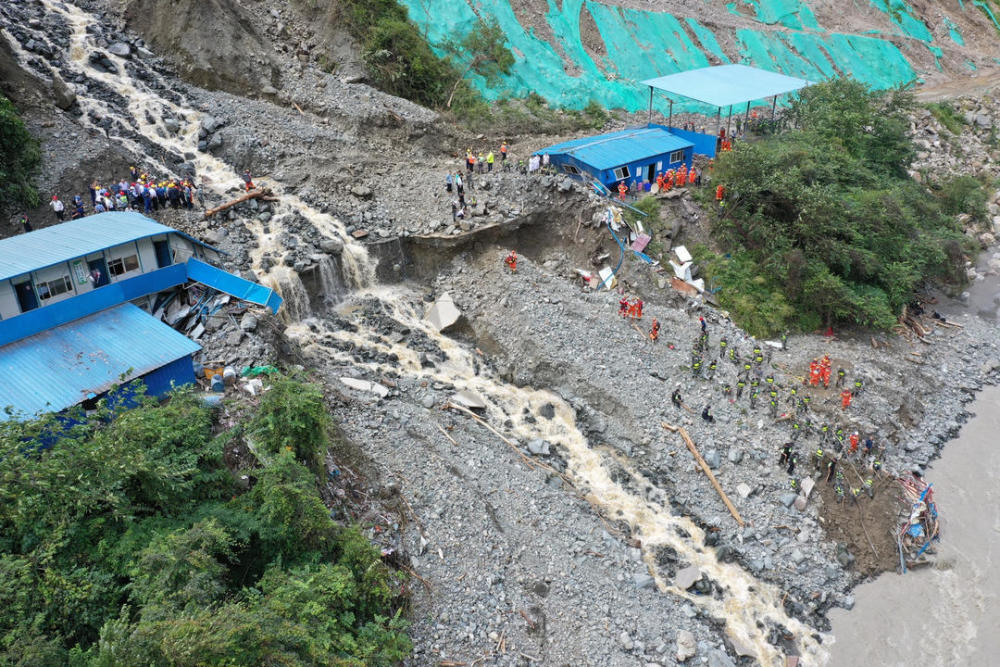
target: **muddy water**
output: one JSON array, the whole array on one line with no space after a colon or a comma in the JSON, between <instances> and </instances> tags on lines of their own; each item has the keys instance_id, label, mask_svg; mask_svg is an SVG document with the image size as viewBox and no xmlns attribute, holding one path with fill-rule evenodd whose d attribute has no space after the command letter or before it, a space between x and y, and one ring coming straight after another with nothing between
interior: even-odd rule
<instances>
[{"instance_id":1,"label":"muddy water","mask_svg":"<svg viewBox=\"0 0 1000 667\"><path fill-rule=\"evenodd\" d=\"M911 571L904 575L888 574L855 589L856 606L850 613L837 608L829 613L836 641L832 647L831 665L995 665L1000 663L1000 549L1000 448L996 447L1000 430L1000 387L984 389L971 409L977 416L964 426L958 439L947 444L941 458L928 468L926 478L935 485L935 497L941 513L942 539L939 549L939 564L936 569Z\"/></svg>"},{"instance_id":2,"label":"muddy water","mask_svg":"<svg viewBox=\"0 0 1000 667\"><path fill-rule=\"evenodd\" d=\"M314 209L299 198L284 193L280 183L270 184L279 198L268 235L255 222L251 224L261 246L250 255L261 279L273 283L286 299L284 314L289 338L298 339L316 359L355 366L357 374L399 372L427 380L444 382L479 394L486 402L489 421L497 425L512 420L511 436L521 439L542 438L561 446L567 461L567 474L600 514L624 520L643 544L644 557L661 591L701 607L708 616L726 620L725 631L732 643L765 665L781 665L784 657L766 639L773 624L785 626L797 639L806 664L823 664L827 653L813 638L812 630L783 612L782 591L753 577L739 566L718 561L713 548L705 547L703 532L688 518L671 514L665 494L651 499L613 480L607 455L592 447L576 425L574 409L549 392L511 386L478 371L473 352L429 327L417 305L420 299L402 287L390 288L374 285L374 265L365 248L347 235L341 222ZM344 246L340 261L343 283L356 290L349 300L375 298L398 323L429 336L447 357L436 369L423 369L417 352L361 327L356 333L334 329L320 319L327 328L318 339L297 321L309 314L309 300L296 273L278 265L267 272L259 271L262 252L273 248L283 217L300 214L327 237L340 239ZM84 61L88 53L99 48L84 28L98 19L72 5L42 0L48 11L65 15L73 31L70 60L77 69L95 77L129 100L129 111L122 115L81 91L80 100L84 110L111 116L159 145L179 153L192 153L201 186L221 194L240 183L232 169L220 160L197 150L198 125L202 114L159 97L156 91L124 74L116 76L88 69ZM660 546L669 546L687 563L697 566L726 592L721 600L708 596L694 596L673 586L656 568L653 553ZM391 367L354 363L349 355L322 344L325 335L356 346L397 355L399 362ZM156 119L166 113L177 119L183 129L173 136L163 130L161 120L152 125L145 120L147 110ZM537 416L546 403L555 406L556 418L527 421L526 414ZM653 486L631 470L635 489ZM139 144L115 136L137 154L144 154Z\"/></svg>"}]
</instances>

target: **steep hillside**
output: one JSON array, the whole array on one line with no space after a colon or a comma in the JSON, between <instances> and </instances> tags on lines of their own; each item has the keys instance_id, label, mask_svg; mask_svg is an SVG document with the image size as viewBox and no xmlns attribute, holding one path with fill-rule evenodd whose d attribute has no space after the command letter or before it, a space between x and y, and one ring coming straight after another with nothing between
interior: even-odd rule
<instances>
[{"instance_id":1,"label":"steep hillside","mask_svg":"<svg viewBox=\"0 0 1000 667\"><path fill-rule=\"evenodd\" d=\"M648 103L648 90L636 81L713 64L744 63L814 80L846 74L880 89L915 81L937 81L971 76L1000 62L999 25L991 2L947 3L871 0L854 3L789 0L684 0L675 3L664 0L497 0L489 3L466 0L401 0L431 42L439 45L455 35L467 33L479 18L495 18L505 31L517 62L501 86L489 88L480 80L478 85L490 100L536 92L556 104L580 109L593 99L608 108L643 109Z\"/></svg>"}]
</instances>

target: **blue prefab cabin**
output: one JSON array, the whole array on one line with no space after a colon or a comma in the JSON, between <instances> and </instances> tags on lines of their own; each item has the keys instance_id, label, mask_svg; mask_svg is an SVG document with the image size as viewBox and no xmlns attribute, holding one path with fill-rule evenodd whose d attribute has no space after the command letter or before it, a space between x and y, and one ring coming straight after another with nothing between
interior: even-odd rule
<instances>
[{"instance_id":1,"label":"blue prefab cabin","mask_svg":"<svg viewBox=\"0 0 1000 667\"><path fill-rule=\"evenodd\" d=\"M694 146L692 142L677 136L662 126L651 124L644 127L584 138L555 145L536 151L536 155L548 155L550 163L560 172L576 179L584 181L597 180L610 190L620 182L624 181L630 188L656 182L657 175L679 167L682 163L691 168Z\"/></svg>"}]
</instances>

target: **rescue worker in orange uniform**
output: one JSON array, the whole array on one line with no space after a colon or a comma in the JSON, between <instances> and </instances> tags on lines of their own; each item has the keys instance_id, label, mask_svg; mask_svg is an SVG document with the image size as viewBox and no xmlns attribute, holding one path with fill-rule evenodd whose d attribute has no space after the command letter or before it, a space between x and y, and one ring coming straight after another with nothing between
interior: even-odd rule
<instances>
[{"instance_id":1,"label":"rescue worker in orange uniform","mask_svg":"<svg viewBox=\"0 0 1000 667\"><path fill-rule=\"evenodd\" d=\"M642 311L644 303L641 299L637 298L634 305L635 319L642 319Z\"/></svg>"},{"instance_id":2,"label":"rescue worker in orange uniform","mask_svg":"<svg viewBox=\"0 0 1000 667\"><path fill-rule=\"evenodd\" d=\"M677 176L677 186L682 187L686 185L687 177L687 168L685 163L682 163L678 169Z\"/></svg>"},{"instance_id":3,"label":"rescue worker in orange uniform","mask_svg":"<svg viewBox=\"0 0 1000 667\"><path fill-rule=\"evenodd\" d=\"M722 202L725 192L725 187L721 184L717 186L715 196L716 201Z\"/></svg>"},{"instance_id":4,"label":"rescue worker in orange uniform","mask_svg":"<svg viewBox=\"0 0 1000 667\"><path fill-rule=\"evenodd\" d=\"M505 263L512 273L516 273L517 265L517 257L516 250L512 250L504 260Z\"/></svg>"},{"instance_id":5,"label":"rescue worker in orange uniform","mask_svg":"<svg viewBox=\"0 0 1000 667\"><path fill-rule=\"evenodd\" d=\"M664 177L662 173L657 175L656 183L658 188L661 192L664 188Z\"/></svg>"},{"instance_id":6,"label":"rescue worker in orange uniform","mask_svg":"<svg viewBox=\"0 0 1000 667\"><path fill-rule=\"evenodd\" d=\"M674 170L670 169L665 173L664 178L664 188L668 191L672 189L674 178Z\"/></svg>"},{"instance_id":7,"label":"rescue worker in orange uniform","mask_svg":"<svg viewBox=\"0 0 1000 667\"><path fill-rule=\"evenodd\" d=\"M825 389L828 388L832 369L831 361L828 355L825 355L820 361L820 368L821 378Z\"/></svg>"},{"instance_id":8,"label":"rescue worker in orange uniform","mask_svg":"<svg viewBox=\"0 0 1000 667\"><path fill-rule=\"evenodd\" d=\"M850 390L846 389L841 392L842 409L846 410L850 406L852 398L852 394Z\"/></svg>"},{"instance_id":9,"label":"rescue worker in orange uniform","mask_svg":"<svg viewBox=\"0 0 1000 667\"><path fill-rule=\"evenodd\" d=\"M813 386L818 386L820 379L820 368L818 360L815 359L810 362L809 373L809 384Z\"/></svg>"},{"instance_id":10,"label":"rescue worker in orange uniform","mask_svg":"<svg viewBox=\"0 0 1000 667\"><path fill-rule=\"evenodd\" d=\"M654 317L652 322L652 326L650 334L650 338L654 343L658 340L660 325L657 319Z\"/></svg>"},{"instance_id":11,"label":"rescue worker in orange uniform","mask_svg":"<svg viewBox=\"0 0 1000 667\"><path fill-rule=\"evenodd\" d=\"M628 189L624 181L621 181L618 186L619 197L621 201L624 201L627 190Z\"/></svg>"},{"instance_id":12,"label":"rescue worker in orange uniform","mask_svg":"<svg viewBox=\"0 0 1000 667\"><path fill-rule=\"evenodd\" d=\"M858 447L860 440L858 432L853 432L849 438L849 452L853 455L857 453Z\"/></svg>"},{"instance_id":13,"label":"rescue worker in orange uniform","mask_svg":"<svg viewBox=\"0 0 1000 667\"><path fill-rule=\"evenodd\" d=\"M696 182L696 169L692 166L688 173L688 184L693 186Z\"/></svg>"},{"instance_id":14,"label":"rescue worker in orange uniform","mask_svg":"<svg viewBox=\"0 0 1000 667\"><path fill-rule=\"evenodd\" d=\"M623 296L619 302L619 312L620 316L624 318L628 316L630 304L627 298Z\"/></svg>"}]
</instances>

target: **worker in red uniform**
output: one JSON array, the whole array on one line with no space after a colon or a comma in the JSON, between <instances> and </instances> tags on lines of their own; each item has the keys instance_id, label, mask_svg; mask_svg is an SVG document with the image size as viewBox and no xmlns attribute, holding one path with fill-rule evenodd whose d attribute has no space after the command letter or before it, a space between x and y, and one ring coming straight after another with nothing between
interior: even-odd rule
<instances>
[{"instance_id":1,"label":"worker in red uniform","mask_svg":"<svg viewBox=\"0 0 1000 667\"><path fill-rule=\"evenodd\" d=\"M629 313L630 304L628 300L624 295L619 302L619 313L621 317L626 318Z\"/></svg>"},{"instance_id":2,"label":"worker in red uniform","mask_svg":"<svg viewBox=\"0 0 1000 667\"><path fill-rule=\"evenodd\" d=\"M723 199L725 192L725 187L721 184L719 184L716 189L715 197L716 201L721 203Z\"/></svg>"},{"instance_id":3,"label":"worker in red uniform","mask_svg":"<svg viewBox=\"0 0 1000 667\"><path fill-rule=\"evenodd\" d=\"M664 188L664 177L662 173L657 175L656 183L657 183L658 190L663 190Z\"/></svg>"},{"instance_id":4,"label":"worker in red uniform","mask_svg":"<svg viewBox=\"0 0 1000 667\"><path fill-rule=\"evenodd\" d=\"M831 361L828 355L825 355L820 361L820 369L821 379L825 388L828 388L830 380L832 369Z\"/></svg>"},{"instance_id":5,"label":"worker in red uniform","mask_svg":"<svg viewBox=\"0 0 1000 667\"><path fill-rule=\"evenodd\" d=\"M640 298L637 298L634 306L635 318L640 320L642 317L642 311L644 303Z\"/></svg>"},{"instance_id":6,"label":"worker in red uniform","mask_svg":"<svg viewBox=\"0 0 1000 667\"><path fill-rule=\"evenodd\" d=\"M673 186L674 176L674 170L670 169L664 174L664 187L666 191L671 190Z\"/></svg>"},{"instance_id":7,"label":"worker in red uniform","mask_svg":"<svg viewBox=\"0 0 1000 667\"><path fill-rule=\"evenodd\" d=\"M624 181L620 181L618 187L619 197L621 201L625 201L625 196L628 189Z\"/></svg>"},{"instance_id":8,"label":"worker in red uniform","mask_svg":"<svg viewBox=\"0 0 1000 667\"><path fill-rule=\"evenodd\" d=\"M860 442L859 433L855 431L850 435L849 440L849 452L853 455L857 453L859 442Z\"/></svg>"},{"instance_id":9,"label":"worker in red uniform","mask_svg":"<svg viewBox=\"0 0 1000 667\"><path fill-rule=\"evenodd\" d=\"M696 169L692 166L688 173L688 185L696 185Z\"/></svg>"},{"instance_id":10,"label":"worker in red uniform","mask_svg":"<svg viewBox=\"0 0 1000 667\"><path fill-rule=\"evenodd\" d=\"M850 390L846 389L841 392L842 409L846 410L850 406L852 398L852 394Z\"/></svg>"},{"instance_id":11,"label":"worker in red uniform","mask_svg":"<svg viewBox=\"0 0 1000 667\"><path fill-rule=\"evenodd\" d=\"M657 319L654 316L652 324L650 335L650 339L654 342L658 340L660 325Z\"/></svg>"},{"instance_id":12,"label":"worker in red uniform","mask_svg":"<svg viewBox=\"0 0 1000 667\"><path fill-rule=\"evenodd\" d=\"M516 273L517 267L517 257L516 250L512 250L507 256L504 261L507 267L510 269L511 273Z\"/></svg>"},{"instance_id":13,"label":"worker in red uniform","mask_svg":"<svg viewBox=\"0 0 1000 667\"><path fill-rule=\"evenodd\" d=\"M685 163L682 163L678 169L677 176L677 183L678 187L682 187L686 185L687 177L687 167Z\"/></svg>"},{"instance_id":14,"label":"worker in red uniform","mask_svg":"<svg viewBox=\"0 0 1000 667\"><path fill-rule=\"evenodd\" d=\"M810 362L809 373L809 384L816 387L819 383L820 377L820 368L818 360L815 359Z\"/></svg>"}]
</instances>

